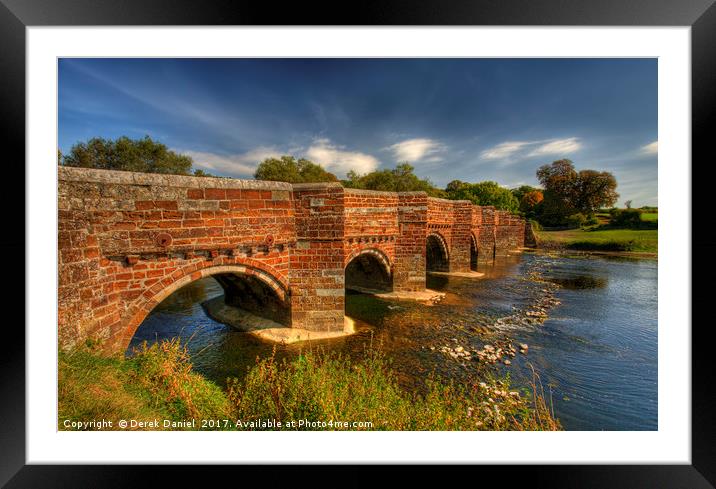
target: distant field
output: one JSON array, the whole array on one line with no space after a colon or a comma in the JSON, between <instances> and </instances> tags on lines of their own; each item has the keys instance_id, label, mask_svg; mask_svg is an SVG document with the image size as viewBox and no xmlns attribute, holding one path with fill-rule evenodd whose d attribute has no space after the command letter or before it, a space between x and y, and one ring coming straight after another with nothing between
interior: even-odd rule
<instances>
[{"instance_id":1,"label":"distant field","mask_svg":"<svg viewBox=\"0 0 716 489\"><path fill-rule=\"evenodd\" d=\"M538 231L537 235L540 247L562 247L571 249L611 251L633 251L654 253L658 252L658 230L641 230L619 229L588 231L580 229L559 231Z\"/></svg>"},{"instance_id":2,"label":"distant field","mask_svg":"<svg viewBox=\"0 0 716 489\"><path fill-rule=\"evenodd\" d=\"M658 213L643 213L642 212L641 217L643 221L658 221Z\"/></svg>"}]
</instances>

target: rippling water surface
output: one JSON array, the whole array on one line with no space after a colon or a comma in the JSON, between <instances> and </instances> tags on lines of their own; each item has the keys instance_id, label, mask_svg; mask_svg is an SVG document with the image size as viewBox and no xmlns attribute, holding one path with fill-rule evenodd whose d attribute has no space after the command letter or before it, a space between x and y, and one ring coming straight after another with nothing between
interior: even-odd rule
<instances>
[{"instance_id":1,"label":"rippling water surface","mask_svg":"<svg viewBox=\"0 0 716 489\"><path fill-rule=\"evenodd\" d=\"M381 348L389 357L402 385L419 389L429 372L459 380L473 380L480 375L474 360L464 365L439 351L442 346L460 345L477 348L501 339L529 344L528 354L514 357L510 366L500 366L517 384L528 385L534 368L564 427L570 430L657 430L657 261L609 257L573 257L526 253L501 259L494 264L481 264L479 270L487 275L481 279L430 275L427 287L447 293L445 299L437 305L382 300L372 296L348 293L346 301L347 314L357 319L358 333L347 338L279 347L234 330L207 317L200 303L223 293L219 285L209 277L181 289L158 306L139 328L129 349L143 342L178 336L187 341L195 369L220 384L231 376L242 376L257 359L275 353L278 358L292 358L307 348L340 351L357 357L370 345ZM548 319L542 324L527 324L509 319L528 309L553 288L553 295L562 303L548 310Z\"/></svg>"}]
</instances>

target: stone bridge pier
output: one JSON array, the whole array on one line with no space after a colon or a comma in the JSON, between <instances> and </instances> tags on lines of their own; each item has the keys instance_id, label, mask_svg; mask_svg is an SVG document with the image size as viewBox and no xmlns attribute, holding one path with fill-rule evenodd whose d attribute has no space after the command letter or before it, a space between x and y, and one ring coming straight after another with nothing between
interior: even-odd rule
<instances>
[{"instance_id":1,"label":"stone bridge pier","mask_svg":"<svg viewBox=\"0 0 716 489\"><path fill-rule=\"evenodd\" d=\"M488 260L524 245L524 220L505 212L467 202L430 198L423 192L382 192L347 189L336 183L305 184L137 173L58 167L58 331L60 347L70 348L90 338L100 340L109 352L124 352L139 325L158 303L183 286L210 275L224 288L226 304L260 315L288 327L317 332L338 332L344 330L345 288L414 292L425 290L426 270L468 272L480 260Z\"/></svg>"}]
</instances>

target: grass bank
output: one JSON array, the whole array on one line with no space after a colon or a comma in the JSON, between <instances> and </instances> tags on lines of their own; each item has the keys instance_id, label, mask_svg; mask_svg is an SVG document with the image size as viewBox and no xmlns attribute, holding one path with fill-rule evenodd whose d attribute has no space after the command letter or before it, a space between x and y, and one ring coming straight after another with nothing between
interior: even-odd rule
<instances>
[{"instance_id":1,"label":"grass bank","mask_svg":"<svg viewBox=\"0 0 716 489\"><path fill-rule=\"evenodd\" d=\"M623 229L599 229L595 230L573 229L572 230L552 231L541 230L536 232L539 248L563 248L579 250L658 253L658 230L654 229L641 230Z\"/></svg>"},{"instance_id":2,"label":"grass bank","mask_svg":"<svg viewBox=\"0 0 716 489\"><path fill-rule=\"evenodd\" d=\"M198 419L231 416L234 410L221 388L191 370L191 364L185 348L181 346L178 339L159 343L140 349L134 357L126 360L120 357L105 357L88 347L69 352L60 352L58 363L58 417L59 429L66 429L66 422L80 422L92 420L103 420L112 421L115 427L120 420L147 420L156 419L181 420L194 417Z\"/></svg>"},{"instance_id":3,"label":"grass bank","mask_svg":"<svg viewBox=\"0 0 716 489\"><path fill-rule=\"evenodd\" d=\"M430 379L425 394L410 393L400 388L386 360L380 352L369 350L362 358L355 360L336 354L309 352L292 361L279 362L272 357L258 361L243 380L229 379L226 392L193 371L185 348L176 341L166 341L138 351L131 359L105 358L92 351L60 352L59 373L59 429L66 429L65 420L77 422L102 419L117 421L123 419L173 421L198 420L192 429L201 429L201 419L231 420L207 429L300 429L325 430L346 429L385 430L556 430L561 428L551 411L550 403L536 380L531 389L516 390L511 387L508 379L487 378L474 385L461 385ZM265 424L266 419L282 425ZM291 426L291 422L304 424Z\"/></svg>"}]
</instances>

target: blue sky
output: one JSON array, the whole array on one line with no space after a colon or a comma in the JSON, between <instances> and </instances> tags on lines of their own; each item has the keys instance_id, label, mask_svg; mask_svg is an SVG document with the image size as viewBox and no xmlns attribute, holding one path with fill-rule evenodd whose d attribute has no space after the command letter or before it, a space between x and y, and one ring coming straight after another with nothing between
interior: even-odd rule
<instances>
[{"instance_id":1,"label":"blue sky","mask_svg":"<svg viewBox=\"0 0 716 489\"><path fill-rule=\"evenodd\" d=\"M255 167L264 157L286 154L309 158L343 179L350 168L362 173L409 161L420 175L442 186L455 179L472 182L493 180L507 187L537 183L535 172L540 165L569 157L578 169L611 170L618 180L619 204L631 198L636 206L657 204L657 59L147 59L61 59L59 63L59 148L66 154L73 144L99 136L107 138L152 136L174 150L194 157L195 167L220 175L251 179Z\"/></svg>"}]
</instances>

